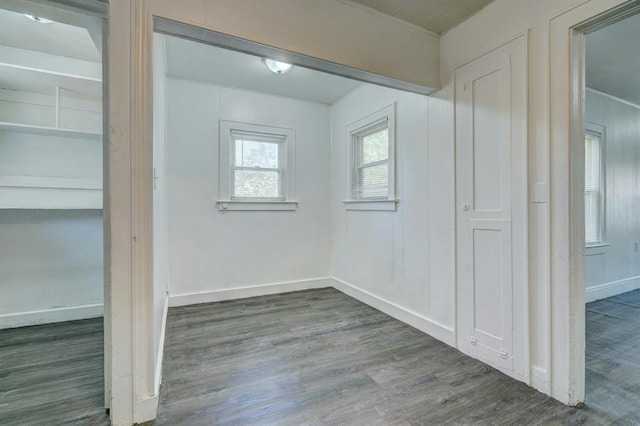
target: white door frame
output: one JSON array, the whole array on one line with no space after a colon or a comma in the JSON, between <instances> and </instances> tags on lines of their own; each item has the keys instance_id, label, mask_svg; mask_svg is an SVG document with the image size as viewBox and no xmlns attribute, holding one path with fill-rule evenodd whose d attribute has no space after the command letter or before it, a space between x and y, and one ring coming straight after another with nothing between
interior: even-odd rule
<instances>
[{"instance_id":1,"label":"white door frame","mask_svg":"<svg viewBox=\"0 0 640 426\"><path fill-rule=\"evenodd\" d=\"M640 8L640 0L598 0L585 3L551 20L550 25L550 52L549 111L551 159L551 304L549 312L551 319L551 346L552 350L551 391L553 396L571 405L576 405L585 401L585 302L584 275L584 130L584 34Z\"/></svg>"},{"instance_id":2,"label":"white door frame","mask_svg":"<svg viewBox=\"0 0 640 426\"><path fill-rule=\"evenodd\" d=\"M0 8L21 13L28 13L38 16L46 16L56 20L58 16L60 21L68 24L87 28L92 37L102 35L102 57L103 103L103 200L104 252L103 256L104 260L104 309L104 374L105 408L110 409L111 382L110 378L111 368L111 353L110 349L111 333L111 314L109 269L110 263L109 248L109 232L108 183L109 166L108 151L108 48L107 4L98 0L70 0L66 1L54 0L0 0Z\"/></svg>"},{"instance_id":3,"label":"white door frame","mask_svg":"<svg viewBox=\"0 0 640 426\"><path fill-rule=\"evenodd\" d=\"M220 36L234 39L234 46L240 39L216 31L202 21L202 3L198 1L109 0L109 78L109 193L111 236L111 302L114 312L112 326L114 337L111 381L113 386L112 409L112 423L116 425L146 422L155 418L158 401L154 382L155 378L153 344L153 106L153 45L154 19L163 20L177 32L179 36L216 44ZM426 87L296 53L245 40L239 50L244 50L248 45L295 64L335 73L353 72L352 78L425 94L434 91ZM157 9L158 5L164 5L165 9Z\"/></svg>"}]
</instances>

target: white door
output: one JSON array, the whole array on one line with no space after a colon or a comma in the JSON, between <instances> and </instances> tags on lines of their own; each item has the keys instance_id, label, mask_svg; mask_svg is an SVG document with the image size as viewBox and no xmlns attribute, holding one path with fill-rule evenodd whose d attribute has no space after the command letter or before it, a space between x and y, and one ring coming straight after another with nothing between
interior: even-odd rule
<instances>
[{"instance_id":1,"label":"white door","mask_svg":"<svg viewBox=\"0 0 640 426\"><path fill-rule=\"evenodd\" d=\"M460 350L506 372L512 371L518 375L528 376L527 321L527 236L526 90L526 37L523 36L455 70L457 247L457 344Z\"/></svg>"}]
</instances>

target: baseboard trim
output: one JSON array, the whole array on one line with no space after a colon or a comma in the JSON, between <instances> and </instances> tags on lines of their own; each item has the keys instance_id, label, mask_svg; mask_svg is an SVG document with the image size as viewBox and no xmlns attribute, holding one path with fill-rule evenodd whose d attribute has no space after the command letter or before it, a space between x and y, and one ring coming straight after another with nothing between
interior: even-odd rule
<instances>
[{"instance_id":1,"label":"baseboard trim","mask_svg":"<svg viewBox=\"0 0 640 426\"><path fill-rule=\"evenodd\" d=\"M169 307L174 307L231 300L297 291L312 289L332 287L332 281L330 277L319 278L262 285L257 285L220 290L174 295L170 295L169 302Z\"/></svg>"},{"instance_id":2,"label":"baseboard trim","mask_svg":"<svg viewBox=\"0 0 640 426\"><path fill-rule=\"evenodd\" d=\"M640 276L635 276L625 279L611 282L591 287L585 288L585 302L587 303L610 297L640 288Z\"/></svg>"},{"instance_id":3,"label":"baseboard trim","mask_svg":"<svg viewBox=\"0 0 640 426\"><path fill-rule=\"evenodd\" d=\"M531 386L539 391L548 395L550 392L550 383L548 375L547 370L543 369L539 367L532 367L530 376L531 378Z\"/></svg>"},{"instance_id":4,"label":"baseboard trim","mask_svg":"<svg viewBox=\"0 0 640 426\"><path fill-rule=\"evenodd\" d=\"M159 337L158 348L157 347L158 354L157 363L155 371L155 394L159 396L160 387L162 380L162 370L164 350L165 343L166 329L167 320L168 314L169 302L169 298L168 293L165 298L162 321L161 322L161 333Z\"/></svg>"},{"instance_id":5,"label":"baseboard trim","mask_svg":"<svg viewBox=\"0 0 640 426\"><path fill-rule=\"evenodd\" d=\"M102 317L104 312L103 304L91 304L85 305L73 306L34 311L0 315L0 329L14 328L28 326L70 321L85 319Z\"/></svg>"},{"instance_id":6,"label":"baseboard trim","mask_svg":"<svg viewBox=\"0 0 640 426\"><path fill-rule=\"evenodd\" d=\"M157 411L159 400L159 396L160 395L156 394L151 396L136 400L136 403L134 407L134 420L135 424L139 424L149 422L155 420L157 416Z\"/></svg>"},{"instance_id":7,"label":"baseboard trim","mask_svg":"<svg viewBox=\"0 0 640 426\"><path fill-rule=\"evenodd\" d=\"M445 343L451 346L455 347L455 342L453 330L443 325L418 314L372 294L353 285L333 277L333 287L338 290L403 322Z\"/></svg>"}]
</instances>

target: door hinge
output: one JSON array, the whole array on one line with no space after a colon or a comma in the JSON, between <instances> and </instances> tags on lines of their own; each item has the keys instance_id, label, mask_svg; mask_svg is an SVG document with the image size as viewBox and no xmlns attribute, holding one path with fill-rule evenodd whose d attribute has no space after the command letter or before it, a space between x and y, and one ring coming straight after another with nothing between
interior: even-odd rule
<instances>
[{"instance_id":1,"label":"door hinge","mask_svg":"<svg viewBox=\"0 0 640 426\"><path fill-rule=\"evenodd\" d=\"M500 357L503 359L507 359L508 357L508 353L505 349L501 349L500 353Z\"/></svg>"},{"instance_id":2,"label":"door hinge","mask_svg":"<svg viewBox=\"0 0 640 426\"><path fill-rule=\"evenodd\" d=\"M471 336L469 339L470 343L475 346L477 343L477 338L475 336Z\"/></svg>"}]
</instances>

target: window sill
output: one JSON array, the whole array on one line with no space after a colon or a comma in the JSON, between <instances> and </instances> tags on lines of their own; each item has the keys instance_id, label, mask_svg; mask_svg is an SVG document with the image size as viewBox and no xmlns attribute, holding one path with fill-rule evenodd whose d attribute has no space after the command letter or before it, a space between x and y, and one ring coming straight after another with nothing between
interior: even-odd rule
<instances>
[{"instance_id":1,"label":"window sill","mask_svg":"<svg viewBox=\"0 0 640 426\"><path fill-rule=\"evenodd\" d=\"M589 245L585 247L585 256L597 255L602 254L606 254L607 251L610 246L610 244L606 243L599 243L597 244Z\"/></svg>"},{"instance_id":2,"label":"window sill","mask_svg":"<svg viewBox=\"0 0 640 426\"><path fill-rule=\"evenodd\" d=\"M345 200L344 202L346 211L347 210L374 211L396 211L398 199L384 199L382 200Z\"/></svg>"},{"instance_id":3,"label":"window sill","mask_svg":"<svg viewBox=\"0 0 640 426\"><path fill-rule=\"evenodd\" d=\"M298 207L298 201L247 201L225 200L218 200L217 204L220 211L295 211Z\"/></svg>"}]
</instances>

